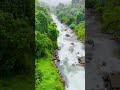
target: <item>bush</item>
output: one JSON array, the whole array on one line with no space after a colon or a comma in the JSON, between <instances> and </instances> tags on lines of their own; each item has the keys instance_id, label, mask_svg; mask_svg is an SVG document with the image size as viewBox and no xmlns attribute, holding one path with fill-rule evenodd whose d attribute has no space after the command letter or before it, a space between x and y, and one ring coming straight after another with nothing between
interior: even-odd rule
<instances>
[{"instance_id":1,"label":"bush","mask_svg":"<svg viewBox=\"0 0 120 90\"><path fill-rule=\"evenodd\" d=\"M70 26L71 29L75 29L76 26L73 22Z\"/></svg>"}]
</instances>

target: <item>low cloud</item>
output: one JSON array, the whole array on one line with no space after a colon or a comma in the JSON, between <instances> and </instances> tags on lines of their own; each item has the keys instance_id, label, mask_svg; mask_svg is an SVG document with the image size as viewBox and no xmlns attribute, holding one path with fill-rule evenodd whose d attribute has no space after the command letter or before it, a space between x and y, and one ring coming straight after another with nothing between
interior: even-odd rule
<instances>
[{"instance_id":1,"label":"low cloud","mask_svg":"<svg viewBox=\"0 0 120 90\"><path fill-rule=\"evenodd\" d=\"M70 0L38 0L43 2L50 6L56 6L60 3L65 3L63 4L70 3L72 1Z\"/></svg>"}]
</instances>

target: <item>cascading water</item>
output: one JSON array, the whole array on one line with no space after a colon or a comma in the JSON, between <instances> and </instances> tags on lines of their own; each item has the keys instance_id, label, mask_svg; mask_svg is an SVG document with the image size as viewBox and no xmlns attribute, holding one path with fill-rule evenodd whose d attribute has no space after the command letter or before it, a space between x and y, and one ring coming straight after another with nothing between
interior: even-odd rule
<instances>
[{"instance_id":1,"label":"cascading water","mask_svg":"<svg viewBox=\"0 0 120 90\"><path fill-rule=\"evenodd\" d=\"M66 87L65 85L66 90L85 90L85 70L83 66L80 66L79 62L78 61L78 57L84 57L85 55L84 45L81 41L77 40L77 38L74 32L65 25L60 22L59 21L56 16L52 14L51 17L52 15L53 21L56 23L57 27L58 31L59 29L59 36L57 41L58 45L58 46L60 49L59 51L58 49L58 54L60 61L59 65L58 63L58 68L60 71L65 81L65 83Z\"/></svg>"}]
</instances>

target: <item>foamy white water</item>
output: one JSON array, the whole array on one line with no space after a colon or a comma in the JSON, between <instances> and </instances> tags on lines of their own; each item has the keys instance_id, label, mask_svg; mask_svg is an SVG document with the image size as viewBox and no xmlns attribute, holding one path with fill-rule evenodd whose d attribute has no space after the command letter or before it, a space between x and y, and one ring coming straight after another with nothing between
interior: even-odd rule
<instances>
[{"instance_id":1,"label":"foamy white water","mask_svg":"<svg viewBox=\"0 0 120 90\"><path fill-rule=\"evenodd\" d=\"M80 42L82 41L77 40L77 38L74 32L69 28L65 25L60 22L55 15L52 14L51 17L52 15L53 21L56 23L57 27L58 31L59 29L59 36L57 42L60 49L59 51L58 49L58 55L60 60L60 64L59 62L58 67L62 75L63 76L66 83L66 87L65 85L66 90L85 90L85 71L84 67L79 65L78 58L79 57L85 56L84 44L82 43Z\"/></svg>"}]
</instances>

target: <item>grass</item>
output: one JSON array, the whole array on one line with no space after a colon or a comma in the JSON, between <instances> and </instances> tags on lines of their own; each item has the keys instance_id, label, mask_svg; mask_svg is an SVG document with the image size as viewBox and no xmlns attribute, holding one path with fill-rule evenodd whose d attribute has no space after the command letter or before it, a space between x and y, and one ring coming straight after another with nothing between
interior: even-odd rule
<instances>
[{"instance_id":1,"label":"grass","mask_svg":"<svg viewBox=\"0 0 120 90\"><path fill-rule=\"evenodd\" d=\"M40 83L36 86L36 90L64 90L64 86L63 83L61 83L59 74L58 73L57 68L55 66L53 61L52 60L52 56L49 55L49 57L47 57L39 59L36 60L36 69L41 71L42 75L42 79Z\"/></svg>"},{"instance_id":2,"label":"grass","mask_svg":"<svg viewBox=\"0 0 120 90\"><path fill-rule=\"evenodd\" d=\"M21 66L22 69L25 69L25 71L21 73L16 73L13 71L9 73L5 74L2 73L2 75L0 75L0 90L34 90L35 89L34 85L35 87L35 81L34 77L35 79L34 70L34 61L32 61L33 59L33 57L29 55L26 54L25 57L27 58L25 59L24 60L25 63L26 61L25 66L27 66L27 68L24 68ZM20 71L22 70L17 70Z\"/></svg>"},{"instance_id":3,"label":"grass","mask_svg":"<svg viewBox=\"0 0 120 90\"><path fill-rule=\"evenodd\" d=\"M32 82L30 77L30 80L28 75L28 77L24 75L16 75L12 77L7 79L6 77L4 81L2 80L0 80L0 90L34 90L34 81Z\"/></svg>"}]
</instances>

